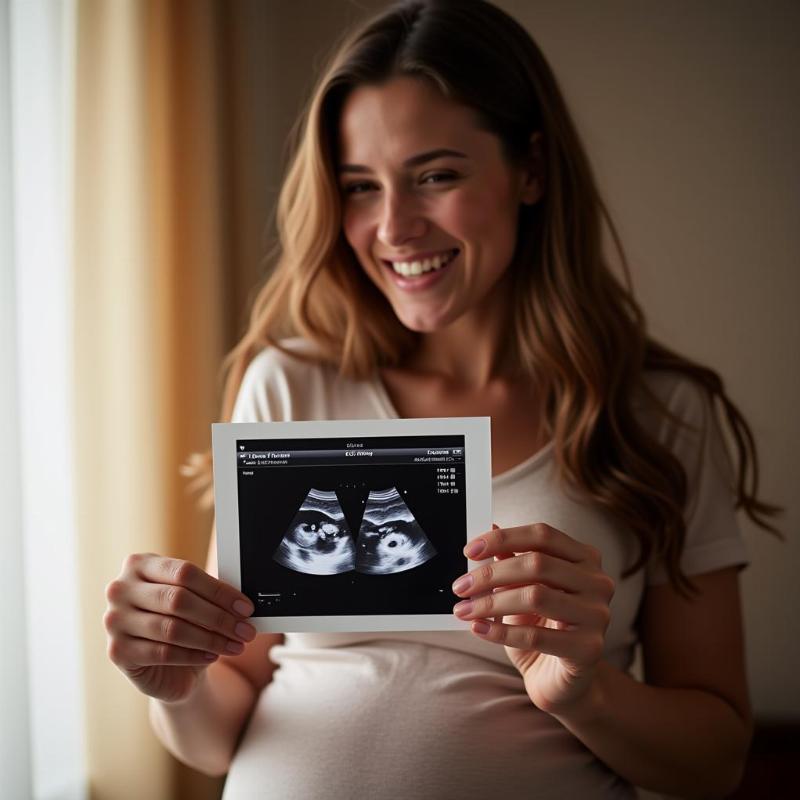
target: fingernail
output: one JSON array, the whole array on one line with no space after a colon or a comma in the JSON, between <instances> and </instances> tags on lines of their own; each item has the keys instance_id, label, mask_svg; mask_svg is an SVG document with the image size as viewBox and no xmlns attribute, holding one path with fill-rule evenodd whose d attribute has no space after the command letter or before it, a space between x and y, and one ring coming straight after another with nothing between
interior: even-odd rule
<instances>
[{"instance_id":1,"label":"fingernail","mask_svg":"<svg viewBox=\"0 0 800 800\"><path fill-rule=\"evenodd\" d=\"M473 607L473 601L469 600L465 600L458 603L454 606L453 611L456 615L461 616L465 616L469 615L472 611Z\"/></svg>"},{"instance_id":2,"label":"fingernail","mask_svg":"<svg viewBox=\"0 0 800 800\"><path fill-rule=\"evenodd\" d=\"M478 620L472 623L472 630L479 634L487 634L490 630L491 627L489 623L484 620Z\"/></svg>"},{"instance_id":3,"label":"fingernail","mask_svg":"<svg viewBox=\"0 0 800 800\"><path fill-rule=\"evenodd\" d=\"M250 641L256 634L255 628L249 624L240 622L236 624L234 629L237 636L248 641Z\"/></svg>"},{"instance_id":4,"label":"fingernail","mask_svg":"<svg viewBox=\"0 0 800 800\"><path fill-rule=\"evenodd\" d=\"M209 661L213 661L217 659L218 655L213 653L207 652L206 651L203 655L205 659Z\"/></svg>"},{"instance_id":5,"label":"fingernail","mask_svg":"<svg viewBox=\"0 0 800 800\"><path fill-rule=\"evenodd\" d=\"M233 608L235 612L241 616L248 617L252 614L254 608L251 602L242 600L236 600L233 604Z\"/></svg>"},{"instance_id":6,"label":"fingernail","mask_svg":"<svg viewBox=\"0 0 800 800\"><path fill-rule=\"evenodd\" d=\"M226 644L226 651L235 654L240 654L244 649L244 644L240 642L228 641Z\"/></svg>"},{"instance_id":7,"label":"fingernail","mask_svg":"<svg viewBox=\"0 0 800 800\"><path fill-rule=\"evenodd\" d=\"M452 586L453 593L458 594L466 592L473 584L474 580L472 575L464 575L455 581Z\"/></svg>"},{"instance_id":8,"label":"fingernail","mask_svg":"<svg viewBox=\"0 0 800 800\"><path fill-rule=\"evenodd\" d=\"M478 539L468 544L464 551L464 552L467 557L472 559L480 555L486 548L486 542L482 539Z\"/></svg>"}]
</instances>

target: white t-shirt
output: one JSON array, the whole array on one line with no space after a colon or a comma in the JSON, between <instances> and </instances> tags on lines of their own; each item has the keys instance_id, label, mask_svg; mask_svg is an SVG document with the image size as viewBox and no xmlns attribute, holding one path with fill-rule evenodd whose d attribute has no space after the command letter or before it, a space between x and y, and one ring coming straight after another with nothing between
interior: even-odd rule
<instances>
[{"instance_id":1,"label":"white t-shirt","mask_svg":"<svg viewBox=\"0 0 800 800\"><path fill-rule=\"evenodd\" d=\"M466 632L287 634L285 644L273 648L271 657L280 667L261 695L229 771L223 800L339 798L430 800L507 796L517 798L630 798L635 792L558 722L532 704L502 646L490 644ZM667 582L664 570L652 567L623 579L622 572L635 556L635 541L608 514L558 485L551 444L493 480L493 520L503 528L542 521L601 550L604 570L617 582L604 657L622 670L630 669L637 637L634 625L645 586ZM648 383L673 414L697 427L694 433L642 413L642 422L675 453L687 471L690 500L686 514L687 534L682 566L689 576L748 562L733 508L733 497L722 438L701 390L685 377L670 372L648 376ZM246 372L233 415L233 422L258 421L389 418L398 416L379 378L357 382L340 377L333 367L308 363L269 347L255 358ZM313 352L310 345L297 338L283 343L292 351Z\"/></svg>"}]
</instances>

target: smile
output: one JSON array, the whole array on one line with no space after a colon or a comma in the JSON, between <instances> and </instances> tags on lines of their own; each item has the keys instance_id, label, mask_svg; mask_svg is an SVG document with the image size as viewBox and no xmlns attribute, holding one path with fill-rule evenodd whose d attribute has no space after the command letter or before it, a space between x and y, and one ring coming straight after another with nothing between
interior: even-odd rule
<instances>
[{"instance_id":1,"label":"smile","mask_svg":"<svg viewBox=\"0 0 800 800\"><path fill-rule=\"evenodd\" d=\"M406 261L386 261L384 262L394 270L394 272L405 277L410 277L423 275L427 273L441 269L453 260L459 252L458 249L452 249L428 258L418 260Z\"/></svg>"}]
</instances>

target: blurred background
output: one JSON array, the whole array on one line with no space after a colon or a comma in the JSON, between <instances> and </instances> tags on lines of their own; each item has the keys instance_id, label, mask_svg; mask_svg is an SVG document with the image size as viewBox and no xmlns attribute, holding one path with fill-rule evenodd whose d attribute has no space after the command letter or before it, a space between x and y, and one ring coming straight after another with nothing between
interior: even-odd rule
<instances>
[{"instance_id":1,"label":"blurred background","mask_svg":"<svg viewBox=\"0 0 800 800\"><path fill-rule=\"evenodd\" d=\"M0 0L0 578L4 599L0 606L0 795L11 800L216 798L223 785L180 766L162 749L148 727L146 702L105 657L104 590L129 552L154 551L204 563L212 518L197 508L177 470L188 454L210 446L209 425L219 416L221 360L245 329L249 298L267 270L265 256L273 240L271 215L286 162L286 137L325 56L343 29L385 3L374 0ZM743 575L748 664L754 710L765 731L800 720L800 652L793 610L800 606L798 511L800 369L799 265L800 7L795 2L610 0L497 0L531 32L548 57L566 94L627 249L637 294L657 338L721 372L729 392L752 424L760 451L762 496L789 509L779 524L788 539L783 543L741 520L753 561Z\"/></svg>"}]
</instances>

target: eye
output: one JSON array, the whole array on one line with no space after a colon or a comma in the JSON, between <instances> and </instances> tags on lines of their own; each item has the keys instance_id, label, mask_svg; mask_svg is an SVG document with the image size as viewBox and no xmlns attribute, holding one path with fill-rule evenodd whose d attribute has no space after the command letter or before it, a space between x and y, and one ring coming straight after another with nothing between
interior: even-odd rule
<instances>
[{"instance_id":1,"label":"eye","mask_svg":"<svg viewBox=\"0 0 800 800\"><path fill-rule=\"evenodd\" d=\"M373 189L375 185L370 182L358 182L344 185L343 188L344 193L348 195L357 194L362 194Z\"/></svg>"},{"instance_id":2,"label":"eye","mask_svg":"<svg viewBox=\"0 0 800 800\"><path fill-rule=\"evenodd\" d=\"M421 180L422 183L431 183L436 184L454 181L458 177L456 174L449 172L435 172L423 176Z\"/></svg>"}]
</instances>

